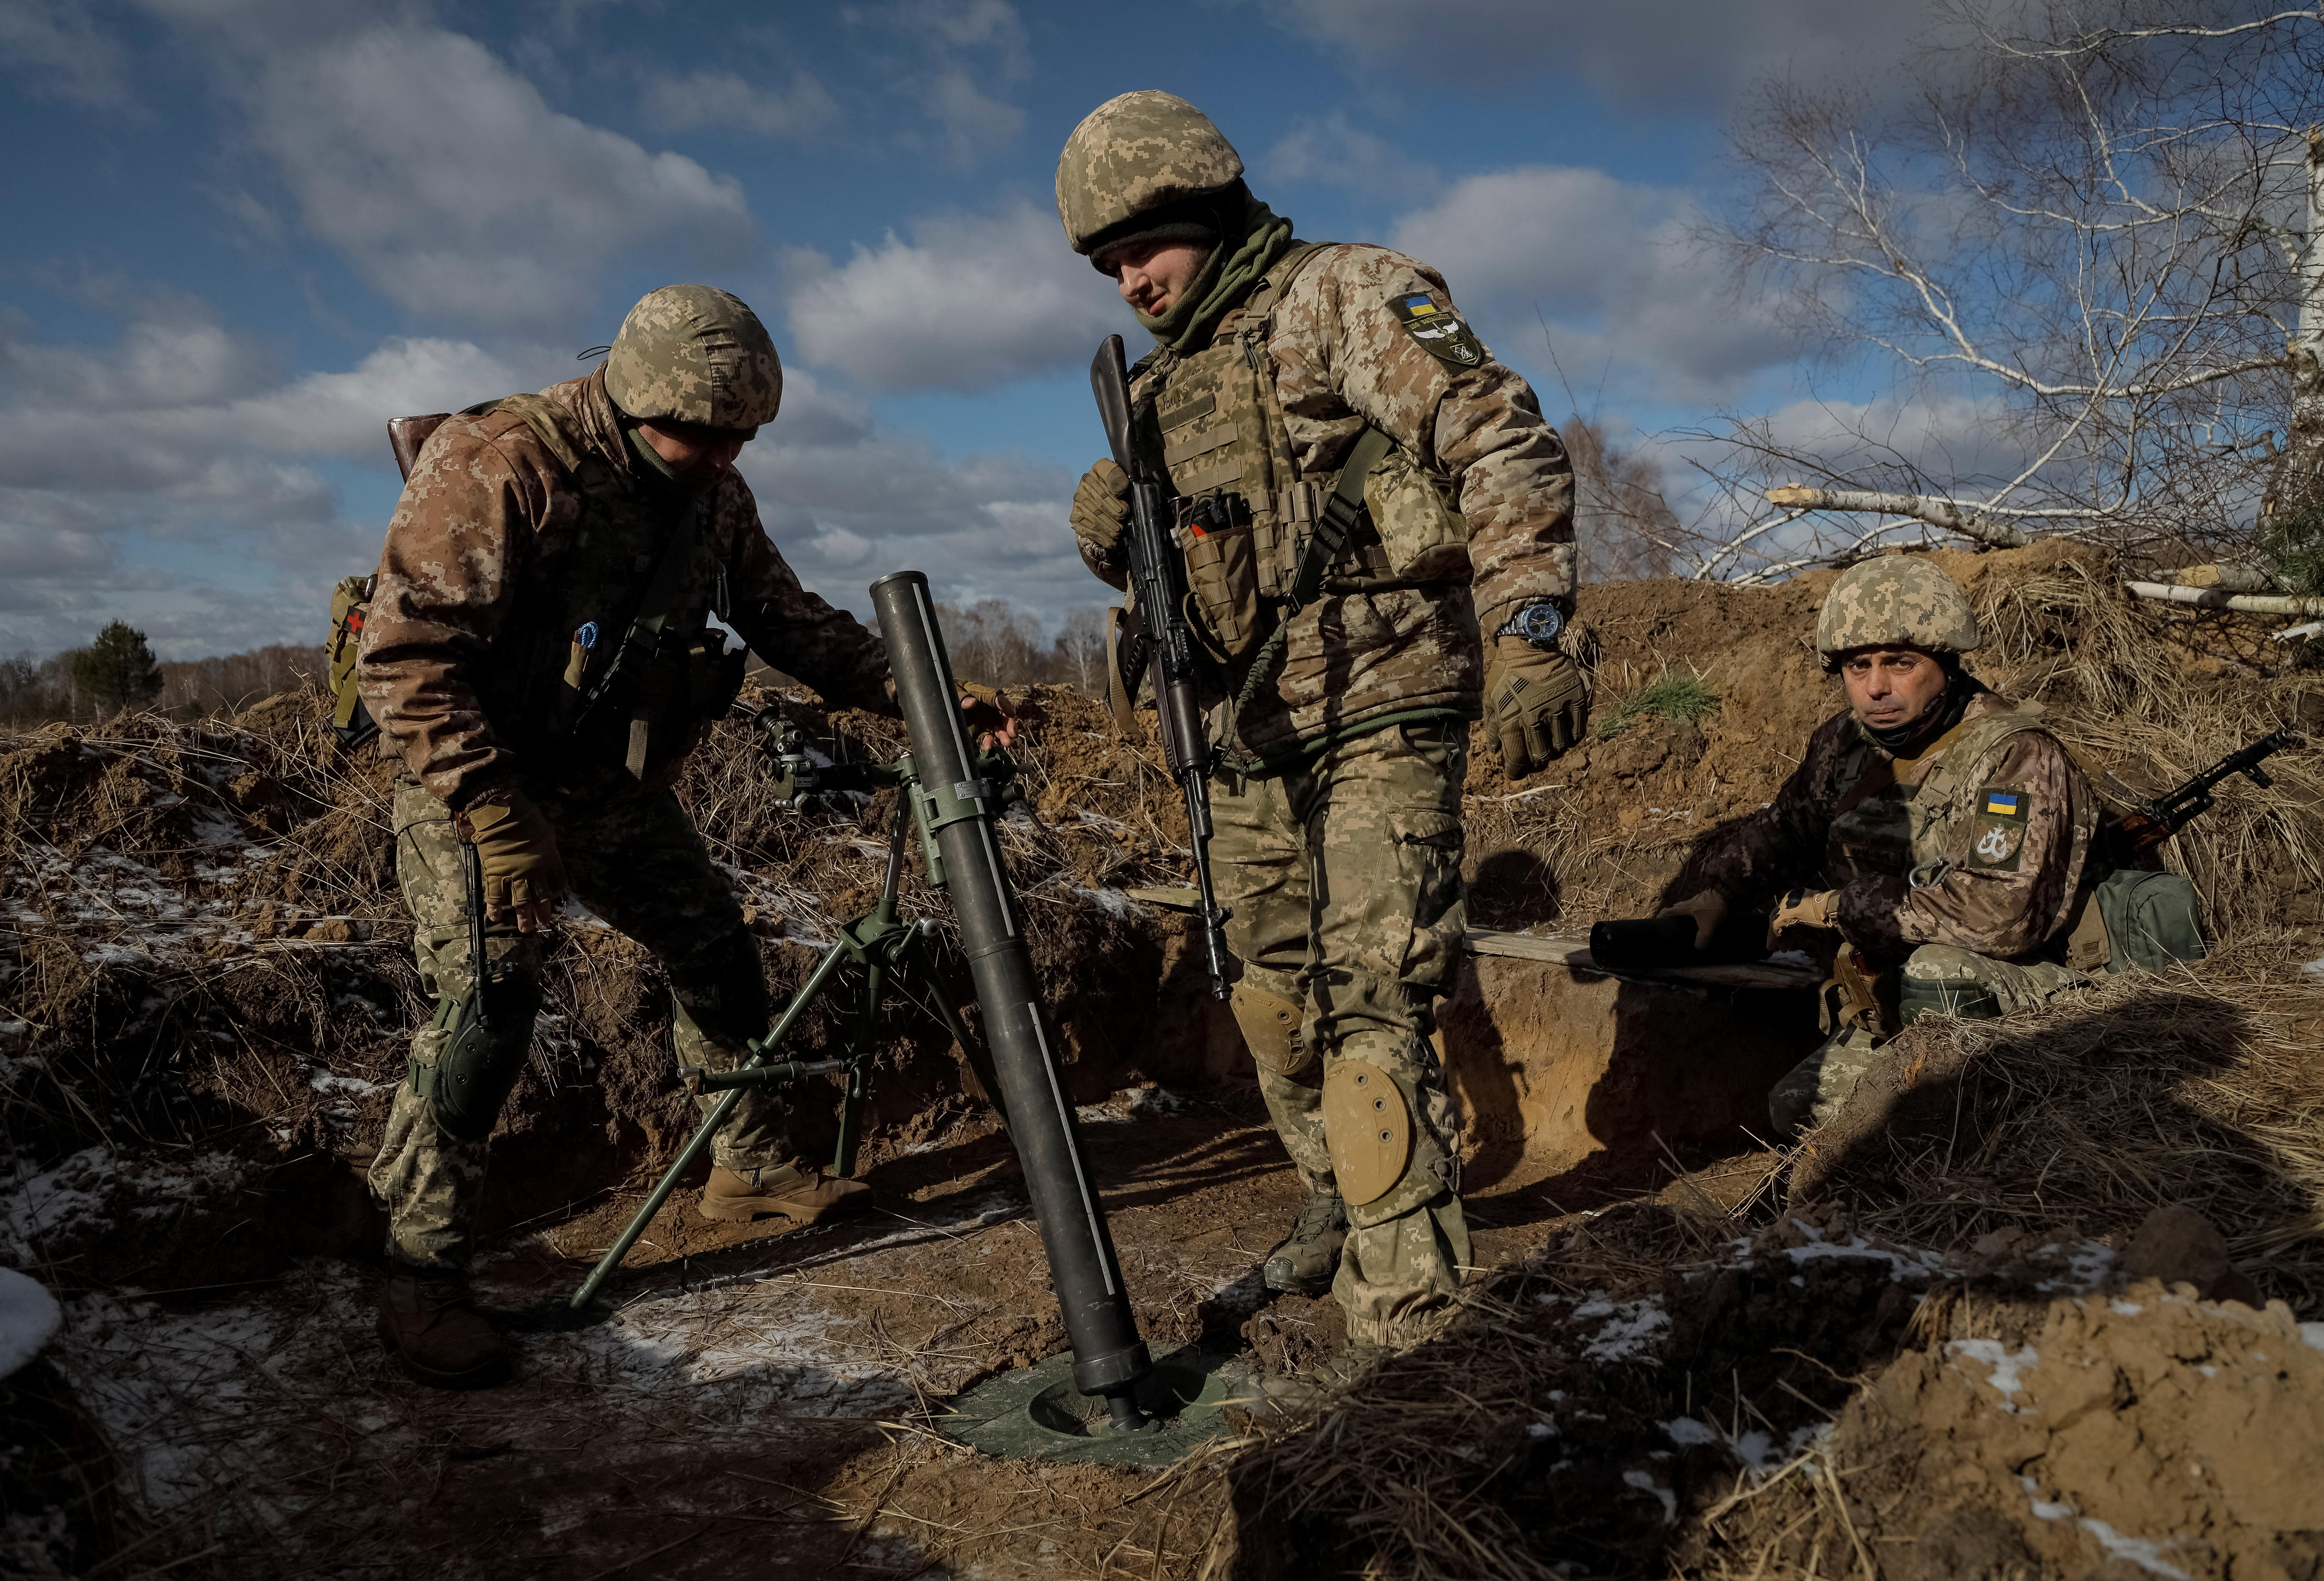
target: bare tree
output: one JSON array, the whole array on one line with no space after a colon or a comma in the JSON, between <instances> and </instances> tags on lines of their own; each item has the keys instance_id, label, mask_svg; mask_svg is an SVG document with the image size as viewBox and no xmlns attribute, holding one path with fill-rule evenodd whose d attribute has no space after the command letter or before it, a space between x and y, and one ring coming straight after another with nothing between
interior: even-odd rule
<instances>
[{"instance_id":1,"label":"bare tree","mask_svg":"<svg viewBox=\"0 0 2324 1581\"><path fill-rule=\"evenodd\" d=\"M1680 523L1664 496L1661 468L1650 456L1609 444L1599 426L1576 414L1559 426L1576 474L1575 525L1580 575L1584 581L1666 576L1672 573L1675 546L1681 538Z\"/></svg>"},{"instance_id":2,"label":"bare tree","mask_svg":"<svg viewBox=\"0 0 2324 1581\"><path fill-rule=\"evenodd\" d=\"M1880 116L1847 87L1771 85L1735 132L1747 201L1723 241L1801 326L1841 357L1858 354L1895 374L1894 400L1831 411L1821 434L1732 421L1712 490L1729 507L1720 538L1735 547L1709 574L1762 574L1929 530L1999 544L2059 532L2132 547L2248 548L2263 507L2307 494L2324 444L2324 5L2258 15L2217 0L2013 5L1957 0L1940 6L1938 39L1913 66L1925 90L1910 113ZM1899 409L1950 418L1897 433Z\"/></svg>"},{"instance_id":3,"label":"bare tree","mask_svg":"<svg viewBox=\"0 0 2324 1581\"><path fill-rule=\"evenodd\" d=\"M1060 669L1073 678L1073 684L1084 692L1096 691L1104 658L1104 611L1093 606L1083 606L1068 611L1054 645Z\"/></svg>"}]
</instances>

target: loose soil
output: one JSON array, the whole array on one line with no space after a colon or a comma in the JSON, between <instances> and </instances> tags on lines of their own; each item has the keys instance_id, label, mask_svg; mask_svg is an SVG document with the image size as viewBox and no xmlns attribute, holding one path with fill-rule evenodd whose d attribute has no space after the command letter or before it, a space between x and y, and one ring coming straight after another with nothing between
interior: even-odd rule
<instances>
[{"instance_id":1,"label":"loose soil","mask_svg":"<svg viewBox=\"0 0 2324 1581\"><path fill-rule=\"evenodd\" d=\"M1169 1476L979 1459L929 1435L927 1402L1060 1350L1064 1337L1010 1152L948 1043L907 1006L880 1055L862 1165L881 1208L864 1222L788 1236L699 1219L682 1189L612 1287L613 1316L576 1328L561 1303L688 1134L690 1106L670 1085L665 986L641 951L576 913L558 931L533 1060L496 1135L479 1290L519 1337L520 1378L504 1390L448 1398L401 1380L371 1339L368 1301L381 1227L361 1183L423 1003L391 877L385 767L339 753L298 694L195 725L142 717L0 740L0 1256L60 1292L68 1327L40 1361L8 1380L0 1567L75 1574L711 1576L747 1566L798 1575L1828 1574L2318 1575L2298 1486L2254 1469L2251 1440L2311 1454L2292 1421L2324 1420L2324 1328L2323 983L2301 970L2315 948L2324 780L2312 750L2283 754L2272 791L2237 783L2172 852L2210 896L2221 953L2169 981L2116 985L2035 1021L1916 1028L1892 1081L1805 1154L1633 1115L1586 1163L1552 1162L1497 1109L1471 1147L1476 1273L1460 1320L1311 1423L1255 1419ZM1256 1269L1299 1205L1231 1019L1206 1000L1179 921L1127 891L1185 883L1183 816L1147 742L1120 742L1089 699L1047 692L1025 753L1027 808L1004 836L1093 1164L1146 1335L1296 1371L1341 1345L1335 1303L1267 1295ZM1769 800L1837 695L1803 642L1828 574L1769 590L1656 582L1586 588L1575 635L1606 699L1674 668L1702 675L1724 700L1701 722L1642 721L1511 786L1487 746L1473 754L1467 866L1475 923L1564 933L1680 892L1700 832ZM2152 790L2286 719L2324 719L2324 688L2241 625L2126 606L2093 556L2053 544L2009 555L1945 556L1992 634L1978 672L2048 704L2087 767ZM785 993L877 887L885 799L804 816L772 804L749 722L733 720L701 752L679 791L754 916L770 982ZM2200 1283L2134 1285L2116 1257L2153 1208L2184 1199L2216 1226L2249 1307ZM887 756L903 744L894 723L765 693L836 754ZM1516 973L1471 979L1461 1015L1506 1030L1540 1020L1524 988ZM1731 999L1621 1021L1716 1050ZM943 970L966 997L945 905L912 877L905 909L936 919ZM828 1154L831 1095L812 1088L793 1107L800 1152ZM809 1017L804 1052L844 1035L835 1013Z\"/></svg>"}]
</instances>

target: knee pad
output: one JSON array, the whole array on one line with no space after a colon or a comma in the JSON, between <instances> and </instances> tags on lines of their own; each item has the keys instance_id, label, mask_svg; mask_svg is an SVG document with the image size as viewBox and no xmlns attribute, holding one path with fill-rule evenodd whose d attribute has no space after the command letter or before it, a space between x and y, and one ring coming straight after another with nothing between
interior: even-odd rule
<instances>
[{"instance_id":1,"label":"knee pad","mask_svg":"<svg viewBox=\"0 0 2324 1581\"><path fill-rule=\"evenodd\" d=\"M767 1033L771 1016L771 1001L757 945L750 933L737 930L688 959L666 962L674 1003L678 1012L711 1042L736 1049Z\"/></svg>"},{"instance_id":2,"label":"knee pad","mask_svg":"<svg viewBox=\"0 0 2324 1581\"><path fill-rule=\"evenodd\" d=\"M1919 948L1905 961L1899 986L1899 1025L1910 1025L1923 1015L1941 1014L1965 1019L1989 1019L2003 1015L2003 1007L1983 980L1977 966L1980 958L1956 948L1929 945Z\"/></svg>"},{"instance_id":3,"label":"knee pad","mask_svg":"<svg viewBox=\"0 0 2324 1581\"><path fill-rule=\"evenodd\" d=\"M1359 1225L1397 1215L1445 1189L1439 1172L1424 1167L1435 1162L1436 1148L1422 1135L1403 1084L1383 1067L1360 1058L1341 1057L1326 1071L1323 1083L1321 1110L1328 1152L1339 1190Z\"/></svg>"},{"instance_id":4,"label":"knee pad","mask_svg":"<svg viewBox=\"0 0 2324 1581\"><path fill-rule=\"evenodd\" d=\"M533 975L505 961L466 1000L440 997L435 1025L447 1034L433 1069L413 1063L412 1084L428 1100L438 1126L449 1135L465 1142L481 1141L490 1135L503 1105L522 1071L540 1001L540 988Z\"/></svg>"},{"instance_id":5,"label":"knee pad","mask_svg":"<svg viewBox=\"0 0 2324 1581\"><path fill-rule=\"evenodd\" d=\"M1317 1058L1300 1034L1305 1012L1301 1005L1244 981L1233 986L1230 1007L1256 1063L1261 1070L1279 1076L1295 1077L1307 1072Z\"/></svg>"}]
</instances>

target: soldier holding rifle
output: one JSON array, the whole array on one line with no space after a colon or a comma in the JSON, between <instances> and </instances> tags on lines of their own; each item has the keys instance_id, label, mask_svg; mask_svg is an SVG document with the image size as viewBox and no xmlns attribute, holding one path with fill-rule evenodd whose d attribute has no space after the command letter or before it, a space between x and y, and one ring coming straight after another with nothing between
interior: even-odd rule
<instances>
[{"instance_id":1,"label":"soldier holding rifle","mask_svg":"<svg viewBox=\"0 0 2324 1581\"><path fill-rule=\"evenodd\" d=\"M1457 1126L1431 1033L1462 942L1462 809L1469 722L1482 716L1512 778L1532 772L1577 739L1586 703L1581 671L1555 645L1573 588L1571 466L1523 379L1490 358L1428 266L1379 246L1307 244L1246 188L1239 155L1200 110L1152 90L1109 100L1074 130L1059 161L1056 198L1069 244L1111 278L1157 345L1129 373L1181 580L1202 656L1208 743L1197 745L1214 785L1216 887L1239 976L1231 996L1276 1125L1309 1191L1306 1206L1264 1269L1274 1289L1334 1290L1347 1313L1350 1348L1323 1374L1272 1384L1287 1407L1307 1402L1379 1352L1416 1340L1458 1288L1470 1247L1457 1194ZM1131 477L1110 459L1082 479L1070 518L1086 563L1116 588L1130 583ZM1134 611L1157 636L1171 610Z\"/></svg>"}]
</instances>

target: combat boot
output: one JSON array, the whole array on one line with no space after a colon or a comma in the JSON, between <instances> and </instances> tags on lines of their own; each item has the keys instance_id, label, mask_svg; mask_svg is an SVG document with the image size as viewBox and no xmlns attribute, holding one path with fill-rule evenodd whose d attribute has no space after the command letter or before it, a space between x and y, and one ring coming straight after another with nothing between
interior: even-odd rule
<instances>
[{"instance_id":1,"label":"combat boot","mask_svg":"<svg viewBox=\"0 0 2324 1581\"><path fill-rule=\"evenodd\" d=\"M698 1204L701 1216L713 1220L744 1222L765 1218L780 1218L800 1227L868 1212L872 1205L870 1188L857 1181L825 1176L821 1171L794 1163L739 1172L721 1165L714 1166Z\"/></svg>"},{"instance_id":2,"label":"combat boot","mask_svg":"<svg viewBox=\"0 0 2324 1581\"><path fill-rule=\"evenodd\" d=\"M1255 1379L1223 1403L1259 1413L1293 1416L1313 1413L1351 1387L1363 1374L1391 1353L1384 1347L1370 1342L1350 1340L1337 1355L1317 1366L1296 1374L1279 1374Z\"/></svg>"},{"instance_id":3,"label":"combat boot","mask_svg":"<svg viewBox=\"0 0 2324 1581\"><path fill-rule=\"evenodd\" d=\"M463 1274L392 1262L378 1299L377 1335L407 1374L424 1384L445 1389L483 1388L502 1383L510 1375L511 1352L503 1337L473 1305Z\"/></svg>"},{"instance_id":4,"label":"combat boot","mask_svg":"<svg viewBox=\"0 0 2324 1581\"><path fill-rule=\"evenodd\" d=\"M1271 1291L1313 1296L1330 1291L1347 1236L1348 1221L1344 1201L1335 1190L1312 1190L1290 1234L1269 1253L1262 1270L1264 1284Z\"/></svg>"}]
</instances>

